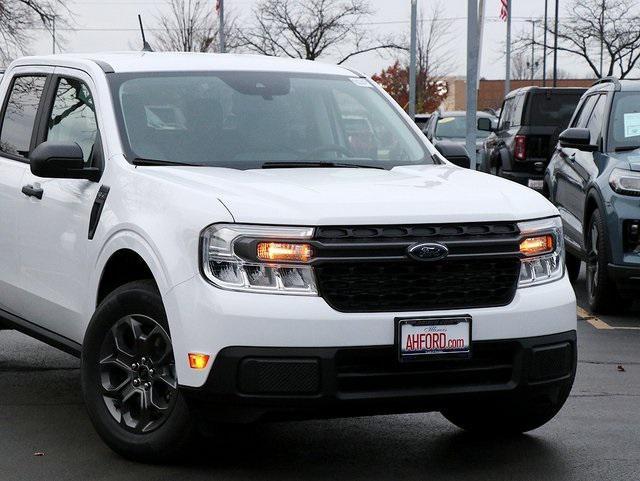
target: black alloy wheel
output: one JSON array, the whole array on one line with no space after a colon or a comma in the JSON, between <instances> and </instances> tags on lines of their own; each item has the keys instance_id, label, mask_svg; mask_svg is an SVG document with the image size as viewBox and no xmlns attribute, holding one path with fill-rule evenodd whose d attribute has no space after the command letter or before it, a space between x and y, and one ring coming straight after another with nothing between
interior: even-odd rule
<instances>
[{"instance_id":1,"label":"black alloy wheel","mask_svg":"<svg viewBox=\"0 0 640 481\"><path fill-rule=\"evenodd\" d=\"M137 314L124 317L117 321L102 344L99 365L103 400L110 414L122 427L135 433L147 433L156 429L164 423L175 404L177 383L171 340L161 325L148 316Z\"/></svg>"},{"instance_id":2,"label":"black alloy wheel","mask_svg":"<svg viewBox=\"0 0 640 481\"><path fill-rule=\"evenodd\" d=\"M605 225L598 208L593 213L589 222L585 240L586 250L586 287L589 304L591 311L603 313L614 312L621 309L625 304L617 292L617 287L614 282L609 276L608 269L608 237Z\"/></svg>"},{"instance_id":3,"label":"black alloy wheel","mask_svg":"<svg viewBox=\"0 0 640 481\"><path fill-rule=\"evenodd\" d=\"M157 463L181 459L192 451L192 441L197 432L197 423L178 381L169 325L161 296L153 280L139 280L123 285L107 295L95 311L84 338L81 361L81 377L83 394L89 416L97 432L109 447L126 458L138 461Z\"/></svg>"}]
</instances>

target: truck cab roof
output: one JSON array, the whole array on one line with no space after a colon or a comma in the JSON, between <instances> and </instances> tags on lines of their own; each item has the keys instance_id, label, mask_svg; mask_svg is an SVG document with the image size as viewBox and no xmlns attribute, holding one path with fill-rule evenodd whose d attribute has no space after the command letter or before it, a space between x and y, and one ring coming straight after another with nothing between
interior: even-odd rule
<instances>
[{"instance_id":1,"label":"truck cab roof","mask_svg":"<svg viewBox=\"0 0 640 481\"><path fill-rule=\"evenodd\" d=\"M62 66L76 68L91 69L97 65L106 73L122 73L166 71L253 71L272 72L277 71L316 74L347 76L363 76L358 72L344 67L313 61L244 54L222 54L183 52L141 52L118 52L75 54L62 54L24 57L13 62L12 67L37 65L46 66Z\"/></svg>"}]
</instances>

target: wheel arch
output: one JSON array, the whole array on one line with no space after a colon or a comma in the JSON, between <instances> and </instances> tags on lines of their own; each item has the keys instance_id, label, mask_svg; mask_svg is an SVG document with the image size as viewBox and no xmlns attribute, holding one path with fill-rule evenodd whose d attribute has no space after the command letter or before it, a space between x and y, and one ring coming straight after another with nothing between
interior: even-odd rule
<instances>
[{"instance_id":1,"label":"wheel arch","mask_svg":"<svg viewBox=\"0 0 640 481\"><path fill-rule=\"evenodd\" d=\"M136 232L129 230L125 230L116 233L107 240L98 255L91 281L91 290L93 294L89 308L89 312L93 313L98 304L109 292L123 284L130 281L149 278L155 282L161 294L165 293L170 289L171 285L166 267L161 261L154 248L146 239Z\"/></svg>"},{"instance_id":2,"label":"wheel arch","mask_svg":"<svg viewBox=\"0 0 640 481\"><path fill-rule=\"evenodd\" d=\"M588 227L588 222L589 222L594 211L598 209L606 216L606 212L604 208L604 203L599 192L593 187L589 189L585 198L585 202L584 213L582 221L583 233L583 242L586 247L586 235Z\"/></svg>"}]
</instances>

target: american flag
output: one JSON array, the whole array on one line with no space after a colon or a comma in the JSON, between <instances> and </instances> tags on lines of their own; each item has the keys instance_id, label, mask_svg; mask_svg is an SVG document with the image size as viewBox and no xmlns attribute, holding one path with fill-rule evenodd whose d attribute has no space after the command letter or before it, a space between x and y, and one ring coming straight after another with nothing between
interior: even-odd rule
<instances>
[{"instance_id":1,"label":"american flag","mask_svg":"<svg viewBox=\"0 0 640 481\"><path fill-rule=\"evenodd\" d=\"M510 0L501 0L500 19L504 21L508 20L508 1Z\"/></svg>"}]
</instances>

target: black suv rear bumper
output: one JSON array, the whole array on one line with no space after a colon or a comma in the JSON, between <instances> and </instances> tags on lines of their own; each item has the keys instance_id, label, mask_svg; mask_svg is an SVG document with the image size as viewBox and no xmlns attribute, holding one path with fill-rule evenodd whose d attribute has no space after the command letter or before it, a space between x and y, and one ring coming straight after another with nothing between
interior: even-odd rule
<instances>
[{"instance_id":1,"label":"black suv rear bumper","mask_svg":"<svg viewBox=\"0 0 640 481\"><path fill-rule=\"evenodd\" d=\"M529 180L544 180L544 172L538 173L515 171L509 171L502 171L501 176L507 179L527 186Z\"/></svg>"},{"instance_id":2,"label":"black suv rear bumper","mask_svg":"<svg viewBox=\"0 0 640 481\"><path fill-rule=\"evenodd\" d=\"M576 332L570 331L556 335L507 340L474 342L472 347L473 357L466 360L433 360L405 363L398 362L395 346L379 346L348 348L273 348L231 347L223 349L216 358L206 384L201 388L181 388L192 408L201 418L222 422L249 422L264 419L341 417L378 414L436 411L454 405L506 397L520 402L529 399L533 402L552 402L561 390L573 382L576 366Z\"/></svg>"}]
</instances>

